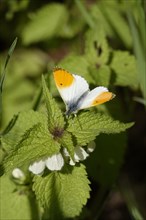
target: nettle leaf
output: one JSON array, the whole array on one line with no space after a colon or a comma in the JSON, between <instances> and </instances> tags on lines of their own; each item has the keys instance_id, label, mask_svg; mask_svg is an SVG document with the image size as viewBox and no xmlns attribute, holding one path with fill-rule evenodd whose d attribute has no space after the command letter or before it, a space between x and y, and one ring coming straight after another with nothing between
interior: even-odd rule
<instances>
[{"instance_id":1,"label":"nettle leaf","mask_svg":"<svg viewBox=\"0 0 146 220\"><path fill-rule=\"evenodd\" d=\"M22 138L22 135L24 135L24 133L38 123L43 123L47 128L47 120L45 115L41 113L33 111L34 110L27 110L29 111L24 111L15 116L14 117L15 121L9 132L1 137L2 144L4 149L8 150L13 149L15 145L17 145Z\"/></svg>"},{"instance_id":2,"label":"nettle leaf","mask_svg":"<svg viewBox=\"0 0 146 220\"><path fill-rule=\"evenodd\" d=\"M114 79L114 84L120 86L129 86L134 89L137 89L138 87L138 73L136 65L136 60L134 56L129 54L129 52L121 51L113 51L113 56L112 61L110 65L111 69L113 70L113 74L115 74Z\"/></svg>"},{"instance_id":3,"label":"nettle leaf","mask_svg":"<svg viewBox=\"0 0 146 220\"><path fill-rule=\"evenodd\" d=\"M49 93L49 91L46 85L46 83L44 78L42 75L42 80L43 92L44 96L47 109L48 117L48 125L50 130L54 129L55 127L58 128L63 128L64 124L65 124L63 115L60 109L57 104L52 97L51 93Z\"/></svg>"},{"instance_id":4,"label":"nettle leaf","mask_svg":"<svg viewBox=\"0 0 146 220\"><path fill-rule=\"evenodd\" d=\"M19 190L16 190L16 185L10 180L8 176L7 177L6 175L1 177L0 181L1 186L0 191L1 204L0 208L1 212L0 215L1 219L6 220L21 220L19 219L26 220L32 219L35 220L39 220L39 216L38 207L35 198L34 194L29 190L31 189L27 189L23 187L19 188Z\"/></svg>"},{"instance_id":5,"label":"nettle leaf","mask_svg":"<svg viewBox=\"0 0 146 220\"><path fill-rule=\"evenodd\" d=\"M104 64L106 64L109 58L109 52L108 44L106 39L105 34L102 28L100 28L96 30L89 30L86 35L85 50L85 56L87 60L91 65L95 65L95 64L99 67Z\"/></svg>"},{"instance_id":6,"label":"nettle leaf","mask_svg":"<svg viewBox=\"0 0 146 220\"><path fill-rule=\"evenodd\" d=\"M77 116L72 119L69 120L69 125L67 129L70 132L74 135L79 146L80 145L85 145L96 138L96 136L100 134L101 133L111 134L114 133L119 133L129 128L134 124L132 123L122 123L118 121L114 120L109 116L100 114L100 113L86 112L84 112Z\"/></svg>"},{"instance_id":7,"label":"nettle leaf","mask_svg":"<svg viewBox=\"0 0 146 220\"><path fill-rule=\"evenodd\" d=\"M40 124L36 124L34 127L27 131L20 142L11 153L5 158L4 165L6 172L13 169L17 167L21 168L24 164L28 165L32 162L36 161L39 159L45 158L54 154L58 153L60 149L60 145L54 140L52 136L46 128L45 126L39 123Z\"/></svg>"},{"instance_id":8,"label":"nettle leaf","mask_svg":"<svg viewBox=\"0 0 146 220\"><path fill-rule=\"evenodd\" d=\"M59 220L61 219L74 217L80 214L82 208L86 203L89 196L90 187L89 186L89 181L87 177L87 174L83 165L81 165L77 167L66 166L62 172L52 172L45 176L35 176L34 179L33 189L35 192L36 196L38 200L47 211L47 215L49 219L54 219Z\"/></svg>"},{"instance_id":9,"label":"nettle leaf","mask_svg":"<svg viewBox=\"0 0 146 220\"><path fill-rule=\"evenodd\" d=\"M79 75L83 77L87 80L88 80L89 83L94 83L94 77L91 75L90 75L88 70L89 64L86 58L87 57L76 55L70 55L66 57L59 63L59 67L60 66L65 69L72 73Z\"/></svg>"},{"instance_id":10,"label":"nettle leaf","mask_svg":"<svg viewBox=\"0 0 146 220\"><path fill-rule=\"evenodd\" d=\"M66 22L68 18L68 12L64 5L63 4L55 3L51 3L53 4L48 4L41 8L35 13L31 16L30 21L27 23L22 32L22 39L23 43L28 45L28 44L37 42L48 39L56 35L61 31L61 27L66 24Z\"/></svg>"},{"instance_id":11,"label":"nettle leaf","mask_svg":"<svg viewBox=\"0 0 146 220\"><path fill-rule=\"evenodd\" d=\"M69 132L65 131L63 135L59 141L63 147L67 149L72 159L74 158L74 145L73 141L72 136Z\"/></svg>"},{"instance_id":12,"label":"nettle leaf","mask_svg":"<svg viewBox=\"0 0 146 220\"><path fill-rule=\"evenodd\" d=\"M89 71L92 76L93 74L95 79L94 83L94 85L96 80L96 84L99 86L103 86L108 87L110 83L111 75L111 71L110 67L106 65L103 65L98 68L93 66L90 66Z\"/></svg>"}]
</instances>

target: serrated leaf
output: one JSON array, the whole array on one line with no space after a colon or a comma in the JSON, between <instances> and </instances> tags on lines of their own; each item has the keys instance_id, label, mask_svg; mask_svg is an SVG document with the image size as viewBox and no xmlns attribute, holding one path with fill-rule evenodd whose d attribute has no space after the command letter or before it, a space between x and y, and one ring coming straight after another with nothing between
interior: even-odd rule
<instances>
[{"instance_id":1,"label":"serrated leaf","mask_svg":"<svg viewBox=\"0 0 146 220\"><path fill-rule=\"evenodd\" d=\"M60 139L59 141L63 147L67 149L72 159L74 158L74 146L72 136L69 132L65 131L63 135Z\"/></svg>"},{"instance_id":2,"label":"serrated leaf","mask_svg":"<svg viewBox=\"0 0 146 220\"><path fill-rule=\"evenodd\" d=\"M89 83L94 83L94 77L91 76L93 75L90 75L88 70L89 64L84 56L74 55L71 55L67 56L62 60L61 61L59 64L59 66L67 70L72 73L79 75L83 77L87 80L88 80Z\"/></svg>"},{"instance_id":3,"label":"serrated leaf","mask_svg":"<svg viewBox=\"0 0 146 220\"><path fill-rule=\"evenodd\" d=\"M11 129L7 134L2 136L1 138L3 147L5 150L9 150L13 148L18 144L25 132L31 128L36 124L40 122L40 123L44 123L44 124L47 128L47 122L46 117L44 114L37 112L36 112L32 110L27 110L29 111L24 111L20 113L16 116L13 117L17 117L17 121L16 119L14 126Z\"/></svg>"},{"instance_id":4,"label":"serrated leaf","mask_svg":"<svg viewBox=\"0 0 146 220\"><path fill-rule=\"evenodd\" d=\"M28 220L30 219L35 220L39 220L39 216L38 209L35 198L32 192L30 192L30 189L24 190L23 186L21 190L21 187L17 192L16 187L16 185L10 180L8 176L2 176L0 180L1 181L0 184L1 185L0 190L0 195L1 203L0 208L1 212L0 214L1 220ZM29 191L29 195L28 193Z\"/></svg>"},{"instance_id":5,"label":"serrated leaf","mask_svg":"<svg viewBox=\"0 0 146 220\"><path fill-rule=\"evenodd\" d=\"M67 129L70 132L76 137L76 140L79 145L85 145L96 138L96 136L100 134L101 133L111 134L114 133L119 133L129 128L134 124L132 123L122 123L116 120L114 120L110 117L106 115L103 115L99 113L88 112L84 112L77 116L72 119L69 120L69 125Z\"/></svg>"},{"instance_id":6,"label":"serrated leaf","mask_svg":"<svg viewBox=\"0 0 146 220\"><path fill-rule=\"evenodd\" d=\"M88 62L92 65L96 65L100 67L101 65L106 64L109 58L109 51L108 44L106 39L105 34L102 28L100 28L96 30L94 29L89 30L86 34L85 49L85 56Z\"/></svg>"},{"instance_id":7,"label":"serrated leaf","mask_svg":"<svg viewBox=\"0 0 146 220\"><path fill-rule=\"evenodd\" d=\"M23 43L28 45L28 44L32 43L37 42L48 39L58 34L59 31L60 33L60 27L64 25L65 24L68 17L68 12L64 5L62 4L57 3L53 3L51 4L47 4L43 7L39 9L36 13L33 14L29 22L27 23L22 32L22 39Z\"/></svg>"},{"instance_id":8,"label":"serrated leaf","mask_svg":"<svg viewBox=\"0 0 146 220\"><path fill-rule=\"evenodd\" d=\"M60 109L55 101L52 97L51 94L48 89L46 85L46 83L44 78L42 75L42 80L43 92L44 96L47 109L48 117L48 126L51 131L53 130L51 129L58 128L63 128L64 124L65 124L63 115Z\"/></svg>"},{"instance_id":9,"label":"serrated leaf","mask_svg":"<svg viewBox=\"0 0 146 220\"><path fill-rule=\"evenodd\" d=\"M92 178L103 186L108 187L115 183L115 182L118 177L121 166L123 162L125 150L126 150L126 135L123 133L119 134L109 135L102 134L96 138L96 146L95 150L89 158L85 162L87 169L88 172L91 177Z\"/></svg>"},{"instance_id":10,"label":"serrated leaf","mask_svg":"<svg viewBox=\"0 0 146 220\"><path fill-rule=\"evenodd\" d=\"M114 84L120 86L129 86L134 89L137 89L138 87L138 73L136 64L136 60L134 56L129 54L129 53L127 50L126 52L122 51L113 51L113 56L112 61L110 65L111 69L113 70L114 80Z\"/></svg>"},{"instance_id":11,"label":"serrated leaf","mask_svg":"<svg viewBox=\"0 0 146 220\"><path fill-rule=\"evenodd\" d=\"M53 138L52 136L46 128L47 127L43 125L39 123L40 124L37 124L32 128L26 132L22 139L14 149L5 159L4 163L5 171L7 172L17 167L21 168L25 163L27 166L32 162L42 159L57 153L59 152L60 146Z\"/></svg>"},{"instance_id":12,"label":"serrated leaf","mask_svg":"<svg viewBox=\"0 0 146 220\"><path fill-rule=\"evenodd\" d=\"M34 183L33 188L35 192L36 196L38 200L47 210L48 215L46 216L51 220L52 219L58 220L66 218L71 218L76 216L80 213L82 208L86 203L89 196L90 187L89 186L89 181L87 178L87 174L83 165L81 165L77 167L66 166L62 172L52 172L49 174L45 176L35 176L34 179Z\"/></svg>"},{"instance_id":13,"label":"serrated leaf","mask_svg":"<svg viewBox=\"0 0 146 220\"><path fill-rule=\"evenodd\" d=\"M97 85L99 86L103 86L108 87L110 83L111 75L111 71L109 67L110 66L104 65L100 66L99 68L92 66L89 67L89 72L90 72L92 76L93 74ZM94 83L95 85L95 82Z\"/></svg>"}]
</instances>

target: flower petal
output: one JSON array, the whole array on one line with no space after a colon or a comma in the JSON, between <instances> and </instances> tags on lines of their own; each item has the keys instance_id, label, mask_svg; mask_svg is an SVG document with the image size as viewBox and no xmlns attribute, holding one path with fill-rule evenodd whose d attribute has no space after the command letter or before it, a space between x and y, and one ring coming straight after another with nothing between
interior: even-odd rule
<instances>
[{"instance_id":1,"label":"flower petal","mask_svg":"<svg viewBox=\"0 0 146 220\"><path fill-rule=\"evenodd\" d=\"M57 154L56 154L50 157L48 157L48 159L46 161L46 165L48 169L52 171L57 170L61 170L61 168L62 168L64 164L64 160L61 154L61 153Z\"/></svg>"},{"instance_id":2,"label":"flower petal","mask_svg":"<svg viewBox=\"0 0 146 220\"><path fill-rule=\"evenodd\" d=\"M90 154L87 154L85 150L81 147L75 147L75 151L74 158L76 162L79 162L81 159L81 161L86 159L89 155Z\"/></svg>"},{"instance_id":3,"label":"flower petal","mask_svg":"<svg viewBox=\"0 0 146 220\"><path fill-rule=\"evenodd\" d=\"M17 179L21 179L25 177L24 173L18 168L15 168L12 172L12 176Z\"/></svg>"},{"instance_id":4,"label":"flower petal","mask_svg":"<svg viewBox=\"0 0 146 220\"><path fill-rule=\"evenodd\" d=\"M89 143L87 147L87 151L88 153L92 153L95 149L96 145L94 141L93 141Z\"/></svg>"},{"instance_id":5,"label":"flower petal","mask_svg":"<svg viewBox=\"0 0 146 220\"><path fill-rule=\"evenodd\" d=\"M70 158L69 164L72 166L76 165L75 164L75 162Z\"/></svg>"},{"instance_id":6,"label":"flower petal","mask_svg":"<svg viewBox=\"0 0 146 220\"><path fill-rule=\"evenodd\" d=\"M35 162L31 165L29 167L29 171L30 171L35 174L37 175L42 174L43 170L44 172L45 166L45 161L39 160L41 161Z\"/></svg>"}]
</instances>

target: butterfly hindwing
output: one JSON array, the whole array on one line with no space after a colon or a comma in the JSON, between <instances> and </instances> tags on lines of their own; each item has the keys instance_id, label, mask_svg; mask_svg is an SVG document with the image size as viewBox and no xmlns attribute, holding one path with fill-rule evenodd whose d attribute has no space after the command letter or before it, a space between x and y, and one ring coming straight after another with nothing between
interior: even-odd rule
<instances>
[{"instance_id":1,"label":"butterfly hindwing","mask_svg":"<svg viewBox=\"0 0 146 220\"><path fill-rule=\"evenodd\" d=\"M80 101L79 109L83 109L102 104L110 100L114 97L114 95L111 91L110 93L107 88L100 86L102 87L97 87L94 89L88 92L84 99Z\"/></svg>"}]
</instances>

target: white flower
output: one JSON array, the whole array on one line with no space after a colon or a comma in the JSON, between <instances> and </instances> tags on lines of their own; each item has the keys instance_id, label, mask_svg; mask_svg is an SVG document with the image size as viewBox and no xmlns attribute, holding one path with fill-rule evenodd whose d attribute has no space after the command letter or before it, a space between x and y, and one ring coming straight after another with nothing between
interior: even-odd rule
<instances>
[{"instance_id":1,"label":"white flower","mask_svg":"<svg viewBox=\"0 0 146 220\"><path fill-rule=\"evenodd\" d=\"M47 158L48 159L37 161L39 162L35 162L29 166L29 172L30 170L33 174L40 175L42 174L46 166L49 170L53 171L56 170L61 170L64 164L64 160L61 154L62 153L57 153L59 154L56 154L52 156Z\"/></svg>"},{"instance_id":2,"label":"white flower","mask_svg":"<svg viewBox=\"0 0 146 220\"><path fill-rule=\"evenodd\" d=\"M92 153L94 150L96 146L96 145L94 141L92 141L88 144L87 149L88 154L89 153Z\"/></svg>"},{"instance_id":3,"label":"white flower","mask_svg":"<svg viewBox=\"0 0 146 220\"><path fill-rule=\"evenodd\" d=\"M25 176L23 172L21 172L23 171L18 168L15 168L12 172L12 176L17 179L25 179Z\"/></svg>"},{"instance_id":4,"label":"white flower","mask_svg":"<svg viewBox=\"0 0 146 220\"><path fill-rule=\"evenodd\" d=\"M89 155L90 154L86 154L88 153L81 147L75 147L74 160L71 159L68 152L66 148L64 150L64 155L70 159L69 162L70 165L74 166L76 162L82 161L86 159Z\"/></svg>"},{"instance_id":5,"label":"white flower","mask_svg":"<svg viewBox=\"0 0 146 220\"><path fill-rule=\"evenodd\" d=\"M61 153L57 154L56 154L51 157L48 157L47 161L46 159L46 165L48 169L52 171L55 170L61 170L61 168L62 168L64 164L64 160L61 154Z\"/></svg>"},{"instance_id":6,"label":"white flower","mask_svg":"<svg viewBox=\"0 0 146 220\"><path fill-rule=\"evenodd\" d=\"M42 173L43 173L43 172L45 168L45 161L41 160L37 162L35 162L31 165L29 167L29 171L30 171L35 174L38 175Z\"/></svg>"}]
</instances>

